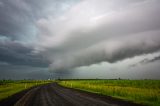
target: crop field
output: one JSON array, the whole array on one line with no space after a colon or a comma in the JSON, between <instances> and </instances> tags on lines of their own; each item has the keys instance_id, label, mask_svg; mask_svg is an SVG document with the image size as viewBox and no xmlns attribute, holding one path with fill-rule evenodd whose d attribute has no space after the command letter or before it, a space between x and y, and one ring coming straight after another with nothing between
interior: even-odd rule
<instances>
[{"instance_id":1,"label":"crop field","mask_svg":"<svg viewBox=\"0 0 160 106\"><path fill-rule=\"evenodd\" d=\"M65 81L59 81L58 83L63 86L67 87L74 88L86 91L110 96L127 100L132 101L138 103L145 104L151 106L160 106L160 80L65 80L67 81L63 80Z\"/></svg>"},{"instance_id":2,"label":"crop field","mask_svg":"<svg viewBox=\"0 0 160 106\"><path fill-rule=\"evenodd\" d=\"M52 82L53 81L38 80L23 80L19 81L5 80L0 80L0 100L4 99L16 93L29 88L35 86L42 84L44 84Z\"/></svg>"}]
</instances>

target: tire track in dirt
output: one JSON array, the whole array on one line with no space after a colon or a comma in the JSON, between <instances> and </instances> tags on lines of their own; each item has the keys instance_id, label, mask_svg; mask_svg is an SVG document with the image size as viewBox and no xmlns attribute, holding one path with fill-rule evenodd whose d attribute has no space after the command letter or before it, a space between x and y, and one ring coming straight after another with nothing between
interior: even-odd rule
<instances>
[{"instance_id":1,"label":"tire track in dirt","mask_svg":"<svg viewBox=\"0 0 160 106\"><path fill-rule=\"evenodd\" d=\"M17 103L13 104L8 105L6 102L6 105L3 102L3 105L1 105L1 101L0 103L0 106L35 106L144 106L139 104L138 104L127 101L125 101L107 96L104 96L91 93L74 89L62 87L56 83L52 83L50 84L42 85L31 89L17 101L15 102ZM14 97L16 96L15 94Z\"/></svg>"}]
</instances>

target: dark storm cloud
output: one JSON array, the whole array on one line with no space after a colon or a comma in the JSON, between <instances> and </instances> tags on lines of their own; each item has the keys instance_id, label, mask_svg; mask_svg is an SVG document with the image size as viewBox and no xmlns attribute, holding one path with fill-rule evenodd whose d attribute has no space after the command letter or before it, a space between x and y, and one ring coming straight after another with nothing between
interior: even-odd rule
<instances>
[{"instance_id":1,"label":"dark storm cloud","mask_svg":"<svg viewBox=\"0 0 160 106\"><path fill-rule=\"evenodd\" d=\"M68 1L60 0L33 0L1 0L0 3L0 35L6 36L14 40L21 40L26 39L23 41L28 40L34 40L34 39L37 34L36 30L37 30L35 23L38 19L43 18L51 14L57 16L55 15L59 14L67 9L68 8L60 8L65 5ZM68 4L72 4L72 1L73 0L70 0L71 3Z\"/></svg>"},{"instance_id":2,"label":"dark storm cloud","mask_svg":"<svg viewBox=\"0 0 160 106\"><path fill-rule=\"evenodd\" d=\"M146 62L149 62L147 63L152 62L159 61L160 60L160 56L158 56L154 58Z\"/></svg>"},{"instance_id":3,"label":"dark storm cloud","mask_svg":"<svg viewBox=\"0 0 160 106\"><path fill-rule=\"evenodd\" d=\"M12 39L20 39L20 37L25 36L32 33L27 33L29 32L31 32L26 30L26 29L30 29L32 24L32 18L30 17L31 15L31 13L29 13L30 9L26 3L24 2L26 1L20 0L1 0L0 11L0 35L6 36L11 38Z\"/></svg>"},{"instance_id":4,"label":"dark storm cloud","mask_svg":"<svg viewBox=\"0 0 160 106\"><path fill-rule=\"evenodd\" d=\"M37 67L24 66L20 65L10 65L6 66L2 65L4 66L0 66L0 74L1 72L0 77L0 79L13 79L17 80L26 79L44 79L53 78L56 76L52 75L51 74L49 71L48 72L46 68L42 68L41 66L41 68Z\"/></svg>"},{"instance_id":5,"label":"dark storm cloud","mask_svg":"<svg viewBox=\"0 0 160 106\"><path fill-rule=\"evenodd\" d=\"M36 67L47 67L49 63L49 61L45 60L41 55L37 54L34 54L32 51L34 50L30 47L23 44L17 42L11 41L6 41L4 42L0 42L0 62L9 63L7 64L16 65L26 65Z\"/></svg>"},{"instance_id":6,"label":"dark storm cloud","mask_svg":"<svg viewBox=\"0 0 160 106\"><path fill-rule=\"evenodd\" d=\"M73 74L67 70L78 68L82 66L89 66L94 64L98 64L102 62L108 62L113 64L119 61L130 58L131 62L133 57L142 55L147 54L152 54L160 50L160 15L157 13L160 13L160 0L123 0L119 1L115 0L68 0L0 0L0 66L15 65L19 67L20 65L35 67L48 67L52 70L59 74L68 73Z\"/></svg>"},{"instance_id":7,"label":"dark storm cloud","mask_svg":"<svg viewBox=\"0 0 160 106\"><path fill-rule=\"evenodd\" d=\"M160 60L160 56L156 56L151 59L146 58L142 60L137 63L131 65L128 67L135 67L139 65L144 65L150 63L156 62Z\"/></svg>"},{"instance_id":8,"label":"dark storm cloud","mask_svg":"<svg viewBox=\"0 0 160 106\"><path fill-rule=\"evenodd\" d=\"M114 63L125 59L144 54L157 52L160 48L160 36L159 38L160 30L160 15L156 13L160 13L159 1L157 0L149 1L145 0L132 2L129 0L125 0L117 2L113 0L108 1L102 0L99 1L95 0L91 1L87 0L81 2L74 6L60 18L56 19L51 17L39 20L37 24L40 30L40 41L46 41L39 44L39 50L43 49L42 50L48 57L53 63L49 66L54 70L61 70L79 67L82 66L86 66L99 63L104 61ZM59 53L54 51L59 50ZM78 12L80 14L75 14Z\"/></svg>"},{"instance_id":9,"label":"dark storm cloud","mask_svg":"<svg viewBox=\"0 0 160 106\"><path fill-rule=\"evenodd\" d=\"M6 63L18 65L27 65L41 67L47 67L49 63L50 62L42 57L42 54L38 54L34 53L34 44L32 44L36 41L36 37L38 33L37 31L36 24L35 24L37 20L45 17L51 14L55 16L66 10L67 8L69 8L64 5L69 1L57 0L40 0L42 1L36 0L1 0L0 3L0 62L2 63ZM69 0L71 1L67 5L72 5L73 0ZM61 7L66 7L64 8Z\"/></svg>"},{"instance_id":10,"label":"dark storm cloud","mask_svg":"<svg viewBox=\"0 0 160 106\"><path fill-rule=\"evenodd\" d=\"M148 35L150 36L145 35L146 38L143 36L139 37L139 39L135 39L137 36L126 39L123 39L115 41L108 42L103 44L97 45L96 46L91 48L87 48L86 50L80 51L77 54L73 55L70 56L61 60L56 61L50 66L54 69L57 70L61 70L78 67L83 66L90 65L106 61L112 63L123 60L127 58L132 58L132 57L144 54L153 53L158 51L159 49L160 51L160 38L158 34L159 32L155 34L157 35ZM139 35L143 35L142 33Z\"/></svg>"}]
</instances>

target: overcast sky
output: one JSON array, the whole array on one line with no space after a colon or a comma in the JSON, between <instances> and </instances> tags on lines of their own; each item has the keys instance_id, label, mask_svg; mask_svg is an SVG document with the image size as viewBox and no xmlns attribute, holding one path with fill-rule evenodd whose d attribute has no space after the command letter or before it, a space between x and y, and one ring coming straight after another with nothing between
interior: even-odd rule
<instances>
[{"instance_id":1,"label":"overcast sky","mask_svg":"<svg viewBox=\"0 0 160 106\"><path fill-rule=\"evenodd\" d=\"M62 78L104 78L108 79L115 78L140 79L156 79L160 78L160 11L160 0L0 0L0 79L44 79L61 77Z\"/></svg>"}]
</instances>

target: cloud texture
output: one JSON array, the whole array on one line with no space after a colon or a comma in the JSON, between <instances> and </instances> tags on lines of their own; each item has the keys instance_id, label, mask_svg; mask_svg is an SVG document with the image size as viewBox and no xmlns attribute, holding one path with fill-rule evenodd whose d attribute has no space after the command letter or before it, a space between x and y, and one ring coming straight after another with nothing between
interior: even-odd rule
<instances>
[{"instance_id":1,"label":"cloud texture","mask_svg":"<svg viewBox=\"0 0 160 106\"><path fill-rule=\"evenodd\" d=\"M63 73L67 70L78 68L84 66L88 66L105 62L114 64L115 63L129 58L132 62L132 58L137 56L141 56L145 54L153 54L160 51L160 0L123 0L119 1L115 0L68 0L9 0L1 0L0 3L0 66L5 65L20 65L32 67L37 67L48 68L53 71L58 71Z\"/></svg>"},{"instance_id":2,"label":"cloud texture","mask_svg":"<svg viewBox=\"0 0 160 106\"><path fill-rule=\"evenodd\" d=\"M40 29L40 33L39 40L44 42L37 45L37 50L42 50L49 58L52 62L50 68L54 70L62 70L99 63L104 61L112 63L118 61L128 58L149 53L153 53L159 51L160 43L160 20L159 22L160 15L157 14L160 12L159 1L154 0L152 1L134 1L125 0L117 2L113 0L109 1L102 0L98 1L94 0L92 2L88 1L83 1L72 7L64 14L57 18L52 18L52 16L37 21L37 25Z\"/></svg>"}]
</instances>

